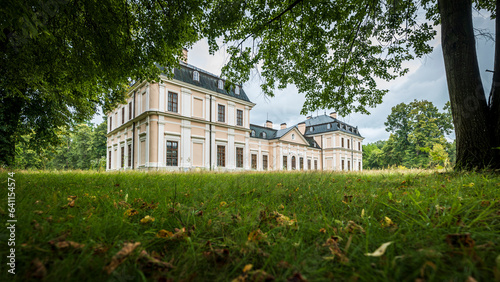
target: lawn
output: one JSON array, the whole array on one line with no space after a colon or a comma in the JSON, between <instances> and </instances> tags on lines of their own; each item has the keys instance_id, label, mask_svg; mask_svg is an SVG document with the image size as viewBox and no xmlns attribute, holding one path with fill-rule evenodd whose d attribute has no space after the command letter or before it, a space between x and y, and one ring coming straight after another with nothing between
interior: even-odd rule
<instances>
[{"instance_id":1,"label":"lawn","mask_svg":"<svg viewBox=\"0 0 500 282\"><path fill-rule=\"evenodd\" d=\"M404 170L357 173L207 173L155 173L133 172L109 173L87 172L15 172L15 247L7 246L12 229L2 228L0 234L2 264L0 276L1 281L39 279L50 281L138 281L142 280L183 281L287 281L444 281L500 281L500 175L491 173L464 173ZM1 175L0 214L5 227L9 219L8 192L8 171L2 170ZM9 265L10 248L15 248L15 276L9 273Z\"/></svg>"}]
</instances>

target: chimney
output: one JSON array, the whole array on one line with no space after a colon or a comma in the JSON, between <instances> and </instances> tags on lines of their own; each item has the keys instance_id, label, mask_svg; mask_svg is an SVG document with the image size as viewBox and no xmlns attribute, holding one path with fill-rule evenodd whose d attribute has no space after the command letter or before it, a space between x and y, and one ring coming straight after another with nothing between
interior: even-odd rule
<instances>
[{"instance_id":1,"label":"chimney","mask_svg":"<svg viewBox=\"0 0 500 282\"><path fill-rule=\"evenodd\" d=\"M307 116L307 120L311 119L313 117L311 116Z\"/></svg>"},{"instance_id":2,"label":"chimney","mask_svg":"<svg viewBox=\"0 0 500 282\"><path fill-rule=\"evenodd\" d=\"M183 54L181 58L181 61L187 64L188 62L188 50L185 48L184 47L182 51L183 53Z\"/></svg>"},{"instance_id":3,"label":"chimney","mask_svg":"<svg viewBox=\"0 0 500 282\"><path fill-rule=\"evenodd\" d=\"M305 122L302 122L297 125L298 129L303 136L305 133L305 129L306 127Z\"/></svg>"},{"instance_id":4,"label":"chimney","mask_svg":"<svg viewBox=\"0 0 500 282\"><path fill-rule=\"evenodd\" d=\"M265 126L267 128L271 128L272 129L273 128L273 124L272 121L267 120Z\"/></svg>"},{"instance_id":5,"label":"chimney","mask_svg":"<svg viewBox=\"0 0 500 282\"><path fill-rule=\"evenodd\" d=\"M286 123L282 123L280 126L280 129L286 129L287 125L286 127Z\"/></svg>"},{"instance_id":6,"label":"chimney","mask_svg":"<svg viewBox=\"0 0 500 282\"><path fill-rule=\"evenodd\" d=\"M331 112L330 115L330 117L337 119L337 112Z\"/></svg>"}]
</instances>

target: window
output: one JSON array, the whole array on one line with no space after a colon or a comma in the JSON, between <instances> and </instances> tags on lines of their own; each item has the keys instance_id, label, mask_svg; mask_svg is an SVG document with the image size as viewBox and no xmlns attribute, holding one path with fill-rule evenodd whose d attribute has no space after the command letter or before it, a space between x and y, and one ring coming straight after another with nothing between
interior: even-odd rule
<instances>
[{"instance_id":1,"label":"window","mask_svg":"<svg viewBox=\"0 0 500 282\"><path fill-rule=\"evenodd\" d=\"M240 90L239 86L235 86L235 94L238 95L240 94Z\"/></svg>"},{"instance_id":2,"label":"window","mask_svg":"<svg viewBox=\"0 0 500 282\"><path fill-rule=\"evenodd\" d=\"M251 168L253 169L257 169L257 156L256 154L252 154L251 157Z\"/></svg>"},{"instance_id":3,"label":"window","mask_svg":"<svg viewBox=\"0 0 500 282\"><path fill-rule=\"evenodd\" d=\"M112 116L110 116L109 119L109 131L112 131Z\"/></svg>"},{"instance_id":4,"label":"window","mask_svg":"<svg viewBox=\"0 0 500 282\"><path fill-rule=\"evenodd\" d=\"M236 148L236 167L241 168L243 167L243 148Z\"/></svg>"},{"instance_id":5,"label":"window","mask_svg":"<svg viewBox=\"0 0 500 282\"><path fill-rule=\"evenodd\" d=\"M292 138L291 136L292 140L295 140L295 134L292 134Z\"/></svg>"},{"instance_id":6,"label":"window","mask_svg":"<svg viewBox=\"0 0 500 282\"><path fill-rule=\"evenodd\" d=\"M122 116L122 124L126 123L125 122L125 107L122 107L121 116L122 114L121 118Z\"/></svg>"},{"instance_id":7,"label":"window","mask_svg":"<svg viewBox=\"0 0 500 282\"><path fill-rule=\"evenodd\" d=\"M129 120L133 119L132 118L133 111L132 106L132 102L130 102L129 105Z\"/></svg>"},{"instance_id":8,"label":"window","mask_svg":"<svg viewBox=\"0 0 500 282\"><path fill-rule=\"evenodd\" d=\"M267 155L264 155L262 156L263 160L263 164L262 162L263 166L263 170L267 170L268 168L268 157Z\"/></svg>"},{"instance_id":9,"label":"window","mask_svg":"<svg viewBox=\"0 0 500 282\"><path fill-rule=\"evenodd\" d=\"M225 106L223 105L218 105L218 121L221 122L225 122Z\"/></svg>"},{"instance_id":10,"label":"window","mask_svg":"<svg viewBox=\"0 0 500 282\"><path fill-rule=\"evenodd\" d=\"M111 169L111 165L112 155L112 151L109 151L108 164L108 169Z\"/></svg>"},{"instance_id":11,"label":"window","mask_svg":"<svg viewBox=\"0 0 500 282\"><path fill-rule=\"evenodd\" d=\"M131 167L132 157L132 148L131 144L128 144L128 167Z\"/></svg>"},{"instance_id":12,"label":"window","mask_svg":"<svg viewBox=\"0 0 500 282\"><path fill-rule=\"evenodd\" d=\"M286 170L287 170L287 156L283 156L283 169Z\"/></svg>"},{"instance_id":13,"label":"window","mask_svg":"<svg viewBox=\"0 0 500 282\"><path fill-rule=\"evenodd\" d=\"M251 133L251 137L255 137L256 134L255 130L252 130Z\"/></svg>"},{"instance_id":14,"label":"window","mask_svg":"<svg viewBox=\"0 0 500 282\"><path fill-rule=\"evenodd\" d=\"M361 145L359 141L358 144L358 151L361 151Z\"/></svg>"},{"instance_id":15,"label":"window","mask_svg":"<svg viewBox=\"0 0 500 282\"><path fill-rule=\"evenodd\" d=\"M260 135L261 138L267 138L267 134L264 132L263 131Z\"/></svg>"},{"instance_id":16,"label":"window","mask_svg":"<svg viewBox=\"0 0 500 282\"><path fill-rule=\"evenodd\" d=\"M178 142L174 141L167 141L167 146L166 161L166 165L169 166L178 166Z\"/></svg>"},{"instance_id":17,"label":"window","mask_svg":"<svg viewBox=\"0 0 500 282\"><path fill-rule=\"evenodd\" d=\"M329 122L327 125L327 129L331 129L331 124Z\"/></svg>"},{"instance_id":18,"label":"window","mask_svg":"<svg viewBox=\"0 0 500 282\"><path fill-rule=\"evenodd\" d=\"M344 147L344 138L341 138L341 147Z\"/></svg>"},{"instance_id":19,"label":"window","mask_svg":"<svg viewBox=\"0 0 500 282\"><path fill-rule=\"evenodd\" d=\"M218 83L218 87L219 89L223 89L224 85L223 81L221 80L219 80Z\"/></svg>"},{"instance_id":20,"label":"window","mask_svg":"<svg viewBox=\"0 0 500 282\"><path fill-rule=\"evenodd\" d=\"M193 74L193 79L194 81L198 81L199 82L200 80L199 73L198 71L194 71Z\"/></svg>"},{"instance_id":21,"label":"window","mask_svg":"<svg viewBox=\"0 0 500 282\"><path fill-rule=\"evenodd\" d=\"M347 168L349 172L350 170L350 161L347 161Z\"/></svg>"},{"instance_id":22,"label":"window","mask_svg":"<svg viewBox=\"0 0 500 282\"><path fill-rule=\"evenodd\" d=\"M344 170L344 160L341 160L341 169Z\"/></svg>"},{"instance_id":23,"label":"window","mask_svg":"<svg viewBox=\"0 0 500 282\"><path fill-rule=\"evenodd\" d=\"M304 161L303 157L300 157L299 160L299 164L300 170L303 170L304 168Z\"/></svg>"},{"instance_id":24,"label":"window","mask_svg":"<svg viewBox=\"0 0 500 282\"><path fill-rule=\"evenodd\" d=\"M173 92L168 92L168 111L177 113L178 111L178 94Z\"/></svg>"},{"instance_id":25,"label":"window","mask_svg":"<svg viewBox=\"0 0 500 282\"><path fill-rule=\"evenodd\" d=\"M358 162L358 170L361 171L361 162Z\"/></svg>"},{"instance_id":26,"label":"window","mask_svg":"<svg viewBox=\"0 0 500 282\"><path fill-rule=\"evenodd\" d=\"M295 156L292 156L292 165L291 166L292 170L295 170L296 168L296 160Z\"/></svg>"},{"instance_id":27,"label":"window","mask_svg":"<svg viewBox=\"0 0 500 282\"><path fill-rule=\"evenodd\" d=\"M123 169L124 165L124 146L122 146L121 149L120 154L121 152L121 158L120 167L122 167Z\"/></svg>"},{"instance_id":28,"label":"window","mask_svg":"<svg viewBox=\"0 0 500 282\"><path fill-rule=\"evenodd\" d=\"M318 161L316 160L314 160L314 169L317 170L318 168Z\"/></svg>"},{"instance_id":29,"label":"window","mask_svg":"<svg viewBox=\"0 0 500 282\"><path fill-rule=\"evenodd\" d=\"M237 125L239 126L243 126L243 111L241 110L237 110Z\"/></svg>"},{"instance_id":30,"label":"window","mask_svg":"<svg viewBox=\"0 0 500 282\"><path fill-rule=\"evenodd\" d=\"M349 150L350 146L350 141L351 140L347 139L347 147Z\"/></svg>"},{"instance_id":31,"label":"window","mask_svg":"<svg viewBox=\"0 0 500 282\"><path fill-rule=\"evenodd\" d=\"M225 167L225 146L219 145L217 147L217 166L221 167Z\"/></svg>"},{"instance_id":32,"label":"window","mask_svg":"<svg viewBox=\"0 0 500 282\"><path fill-rule=\"evenodd\" d=\"M308 170L311 170L312 169L311 165L311 161L312 160L308 159Z\"/></svg>"},{"instance_id":33,"label":"window","mask_svg":"<svg viewBox=\"0 0 500 282\"><path fill-rule=\"evenodd\" d=\"M310 132L314 132L314 127L310 127Z\"/></svg>"}]
</instances>

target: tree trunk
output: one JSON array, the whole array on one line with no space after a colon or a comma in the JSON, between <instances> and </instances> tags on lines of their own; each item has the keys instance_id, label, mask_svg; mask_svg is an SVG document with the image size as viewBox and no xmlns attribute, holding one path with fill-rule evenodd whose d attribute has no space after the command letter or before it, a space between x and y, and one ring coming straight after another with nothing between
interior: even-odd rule
<instances>
[{"instance_id":1,"label":"tree trunk","mask_svg":"<svg viewBox=\"0 0 500 282\"><path fill-rule=\"evenodd\" d=\"M489 119L490 125L491 143L494 148L492 154L495 161L494 168L500 168L500 41L500 21L498 18L500 11L500 1L498 0L496 2L496 14L497 16L495 26L495 52L494 69L493 80L490 94L489 107L490 105Z\"/></svg>"},{"instance_id":2,"label":"tree trunk","mask_svg":"<svg viewBox=\"0 0 500 282\"><path fill-rule=\"evenodd\" d=\"M15 147L18 137L18 127L20 123L20 116L21 108L20 99L11 96L7 96L5 92L0 90L0 102L1 106L0 111L0 166L13 167L15 160Z\"/></svg>"},{"instance_id":3,"label":"tree trunk","mask_svg":"<svg viewBox=\"0 0 500 282\"><path fill-rule=\"evenodd\" d=\"M441 18L441 40L451 106L456 136L457 156L455 169L466 169L485 168L494 165L493 151L490 135L491 122L487 103L479 72L472 19L472 5L470 0L439 0L438 2Z\"/></svg>"}]
</instances>

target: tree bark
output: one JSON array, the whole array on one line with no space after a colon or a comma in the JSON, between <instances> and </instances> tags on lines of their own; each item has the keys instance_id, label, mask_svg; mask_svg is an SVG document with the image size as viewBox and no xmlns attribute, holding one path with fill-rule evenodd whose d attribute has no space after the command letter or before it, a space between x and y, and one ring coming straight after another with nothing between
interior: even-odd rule
<instances>
[{"instance_id":1,"label":"tree bark","mask_svg":"<svg viewBox=\"0 0 500 282\"><path fill-rule=\"evenodd\" d=\"M493 150L490 135L491 124L489 110L480 76L475 45L475 40L472 19L472 5L470 0L439 0L438 4L441 17L441 40L449 94L456 136L457 154L456 169L479 169L494 166L495 162L492 152Z\"/></svg>"},{"instance_id":2,"label":"tree bark","mask_svg":"<svg viewBox=\"0 0 500 282\"><path fill-rule=\"evenodd\" d=\"M489 116L491 140L491 144L494 148L492 152L495 161L494 168L500 168L500 41L500 20L498 19L500 11L500 1L498 0L496 2L496 13L497 17L495 20L495 50L494 71L492 85L490 94L489 105Z\"/></svg>"}]
</instances>

